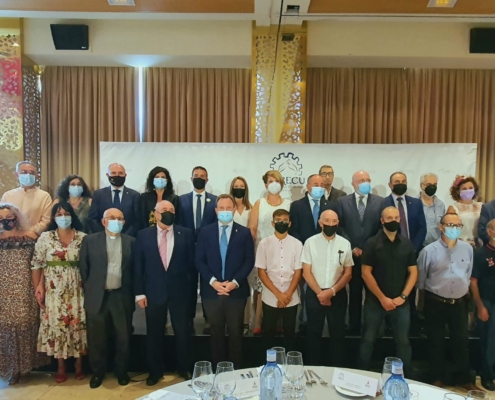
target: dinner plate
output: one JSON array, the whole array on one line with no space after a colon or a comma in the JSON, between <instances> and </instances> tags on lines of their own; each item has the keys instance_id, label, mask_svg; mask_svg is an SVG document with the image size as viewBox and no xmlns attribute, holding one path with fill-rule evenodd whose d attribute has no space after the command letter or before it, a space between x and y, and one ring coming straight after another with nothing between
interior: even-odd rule
<instances>
[{"instance_id":1,"label":"dinner plate","mask_svg":"<svg viewBox=\"0 0 495 400\"><path fill-rule=\"evenodd\" d=\"M336 391L346 396L359 398L360 397L365 397L366 395L367 394L358 393L342 387L334 386Z\"/></svg>"}]
</instances>

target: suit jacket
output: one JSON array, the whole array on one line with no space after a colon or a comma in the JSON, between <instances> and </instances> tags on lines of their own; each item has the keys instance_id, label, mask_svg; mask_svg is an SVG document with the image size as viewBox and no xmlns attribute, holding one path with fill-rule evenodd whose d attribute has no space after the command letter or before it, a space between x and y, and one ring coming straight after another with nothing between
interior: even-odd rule
<instances>
[{"instance_id":1,"label":"suit jacket","mask_svg":"<svg viewBox=\"0 0 495 400\"><path fill-rule=\"evenodd\" d=\"M332 187L329 195L327 199L328 201L329 202L336 201L338 198L346 196L346 194L345 192L334 187Z\"/></svg>"},{"instance_id":2,"label":"suit jacket","mask_svg":"<svg viewBox=\"0 0 495 400\"><path fill-rule=\"evenodd\" d=\"M84 307L87 313L95 315L99 312L102 304L104 295L108 269L108 261L105 232L99 232L85 236L82 242L80 253L79 263L78 263L85 294L84 299ZM125 234L121 234L122 248L122 275L121 288L122 292L128 295L130 303L134 308L134 301L132 283L133 262L132 253L132 248L135 238Z\"/></svg>"},{"instance_id":3,"label":"suit jacket","mask_svg":"<svg viewBox=\"0 0 495 400\"><path fill-rule=\"evenodd\" d=\"M150 213L154 210L157 203L157 194L155 191L140 193L140 221L139 229L144 229L150 227L149 221L150 217ZM173 194L167 194L163 196L163 200L168 200L174 205L176 217L180 214L179 197L178 195L171 193Z\"/></svg>"},{"instance_id":4,"label":"suit jacket","mask_svg":"<svg viewBox=\"0 0 495 400\"><path fill-rule=\"evenodd\" d=\"M297 238L304 244L307 239L312 236L321 232L321 228L319 225L315 226L309 198L307 192L304 197L299 200L292 202L290 208L290 214L291 226L289 230L289 234ZM323 196L320 200L320 214L327 209L329 209L329 203Z\"/></svg>"},{"instance_id":5,"label":"suit jacket","mask_svg":"<svg viewBox=\"0 0 495 400\"><path fill-rule=\"evenodd\" d=\"M409 233L409 238L412 242L417 253L422 249L427 232L427 228L423 205L420 199L405 195L404 197L407 205L407 214ZM395 204L392 195L390 195L383 199L382 210L387 207L391 206L395 207Z\"/></svg>"},{"instance_id":6,"label":"suit jacket","mask_svg":"<svg viewBox=\"0 0 495 400\"><path fill-rule=\"evenodd\" d=\"M383 198L369 193L363 220L361 221L357 207L355 194L354 193L340 198L330 204L330 209L334 210L338 215L340 225L350 241L352 249L357 248L363 249L366 240L375 235L381 227L380 222Z\"/></svg>"},{"instance_id":7,"label":"suit jacket","mask_svg":"<svg viewBox=\"0 0 495 400\"><path fill-rule=\"evenodd\" d=\"M136 234L139 229L139 192L124 186L121 201L120 210L124 213L125 223L122 233L125 233L132 236L136 236ZM112 186L96 190L93 194L93 198L88 217L88 222L92 232L100 232L104 230L101 220L105 211L110 208L113 208L113 200Z\"/></svg>"},{"instance_id":8,"label":"suit jacket","mask_svg":"<svg viewBox=\"0 0 495 400\"><path fill-rule=\"evenodd\" d=\"M188 303L189 293L189 284L192 273L196 273L194 266L194 256L195 248L193 231L175 224L173 225L174 245L168 268L165 270L158 248L157 227L151 227L139 231L134 246L134 295L146 295L149 304L163 304L172 299Z\"/></svg>"},{"instance_id":9,"label":"suit jacket","mask_svg":"<svg viewBox=\"0 0 495 400\"><path fill-rule=\"evenodd\" d=\"M195 229L195 223L193 209L193 201L197 201L194 191L183 195L179 196L180 210L178 223L183 226L193 231L197 235L200 229ZM201 228L211 224L217 221L217 217L215 212L217 196L209 193L206 193L204 208L202 214L202 219Z\"/></svg>"},{"instance_id":10,"label":"suit jacket","mask_svg":"<svg viewBox=\"0 0 495 400\"><path fill-rule=\"evenodd\" d=\"M229 293L231 298L246 298L250 296L250 290L247 279L255 264L255 255L253 238L249 229L241 225L234 222L232 226L232 230L228 246L225 265L225 280L230 281L236 280L240 287ZM220 236L218 222L215 222L202 228L198 234L196 250L196 267L201 276L201 297L212 299L219 297L216 291L210 284L211 277L215 277L218 281L222 281L222 263L220 251Z\"/></svg>"},{"instance_id":11,"label":"suit jacket","mask_svg":"<svg viewBox=\"0 0 495 400\"><path fill-rule=\"evenodd\" d=\"M490 239L487 233L486 229L487 223L491 220L495 218L495 199L489 202L482 205L479 222L478 227L478 236L482 239L485 244L489 242Z\"/></svg>"}]
</instances>

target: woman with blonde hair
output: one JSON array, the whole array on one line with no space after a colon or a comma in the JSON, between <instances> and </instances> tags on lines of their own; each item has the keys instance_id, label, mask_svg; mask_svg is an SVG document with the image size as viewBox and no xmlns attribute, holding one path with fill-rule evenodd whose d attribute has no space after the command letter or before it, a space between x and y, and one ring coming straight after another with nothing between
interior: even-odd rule
<instances>
[{"instance_id":1,"label":"woman with blonde hair","mask_svg":"<svg viewBox=\"0 0 495 400\"><path fill-rule=\"evenodd\" d=\"M31 369L50 363L49 358L37 352L37 334L39 327L39 309L34 296L34 288L31 276L30 265L37 238L35 231L29 230L30 222L17 207L9 203L0 203L0 338L0 376L9 376L8 385L27 382Z\"/></svg>"},{"instance_id":2,"label":"woman with blonde hair","mask_svg":"<svg viewBox=\"0 0 495 400\"><path fill-rule=\"evenodd\" d=\"M272 235L274 231L272 224L273 212L280 209L290 210L291 201L287 199L282 198L281 193L285 183L284 179L279 171L271 170L265 173L262 178L268 192L267 196L256 201L250 214L249 223L249 227L255 242L256 247L262 239ZM253 331L255 335L261 334L262 307L261 296L262 285L260 280L256 276L256 282L254 294L255 316Z\"/></svg>"}]
</instances>

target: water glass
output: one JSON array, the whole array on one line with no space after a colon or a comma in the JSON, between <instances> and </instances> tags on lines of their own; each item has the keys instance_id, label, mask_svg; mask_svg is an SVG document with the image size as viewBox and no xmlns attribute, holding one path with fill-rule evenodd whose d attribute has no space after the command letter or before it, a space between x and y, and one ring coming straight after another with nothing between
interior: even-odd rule
<instances>
[{"instance_id":1,"label":"water glass","mask_svg":"<svg viewBox=\"0 0 495 400\"><path fill-rule=\"evenodd\" d=\"M300 382L304 375L304 367L302 355L300 352L292 351L287 353L286 366L286 373L285 375L287 379L291 384L292 388L292 392L290 397L294 399L299 397L296 391L296 385Z\"/></svg>"},{"instance_id":2,"label":"water glass","mask_svg":"<svg viewBox=\"0 0 495 400\"><path fill-rule=\"evenodd\" d=\"M462 395L454 393L446 393L444 396L444 400L466 400L466 397Z\"/></svg>"},{"instance_id":3,"label":"water glass","mask_svg":"<svg viewBox=\"0 0 495 400\"><path fill-rule=\"evenodd\" d=\"M487 400L491 400L491 397L487 392L479 390L472 390L468 392L467 397L468 400L476 400L480 399Z\"/></svg>"},{"instance_id":4,"label":"water glass","mask_svg":"<svg viewBox=\"0 0 495 400\"><path fill-rule=\"evenodd\" d=\"M220 394L222 399L231 395L235 391L236 385L236 380L233 363L231 362L221 362L217 364L216 375L214 381L214 386L216 391Z\"/></svg>"},{"instance_id":5,"label":"water glass","mask_svg":"<svg viewBox=\"0 0 495 400\"><path fill-rule=\"evenodd\" d=\"M192 388L197 395L200 395L194 400L201 398L203 393L210 390L213 384L213 377L212 366L209 361L200 361L195 363L194 368L191 384ZM192 398L187 400L193 400Z\"/></svg>"},{"instance_id":6,"label":"water glass","mask_svg":"<svg viewBox=\"0 0 495 400\"><path fill-rule=\"evenodd\" d=\"M392 374L392 363L395 361L401 361L401 359L396 357L386 357L384 363L381 376L379 380L379 391L382 391L385 384Z\"/></svg>"},{"instance_id":7,"label":"water glass","mask_svg":"<svg viewBox=\"0 0 495 400\"><path fill-rule=\"evenodd\" d=\"M276 351L276 362L281 371L283 376L285 376L286 368L286 353L285 348L281 347L271 347L273 348L271 349Z\"/></svg>"}]
</instances>

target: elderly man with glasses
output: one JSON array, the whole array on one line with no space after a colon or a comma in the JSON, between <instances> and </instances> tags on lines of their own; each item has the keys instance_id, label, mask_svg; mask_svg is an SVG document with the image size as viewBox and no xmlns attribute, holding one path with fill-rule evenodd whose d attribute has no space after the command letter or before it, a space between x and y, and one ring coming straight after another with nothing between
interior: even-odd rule
<instances>
[{"instance_id":1,"label":"elderly man with glasses","mask_svg":"<svg viewBox=\"0 0 495 400\"><path fill-rule=\"evenodd\" d=\"M444 349L445 341L445 326L448 326L451 343L454 381L459 388L466 390L478 389L471 380L468 341L468 335L467 324L468 318L467 297L473 265L473 250L471 245L458 239L463 227L460 217L454 213L447 213L441 218L439 227L441 232L441 238L427 246L420 252L418 260L418 288L424 292L424 310L429 346L431 380L435 386L444 387L446 366Z\"/></svg>"}]
</instances>

